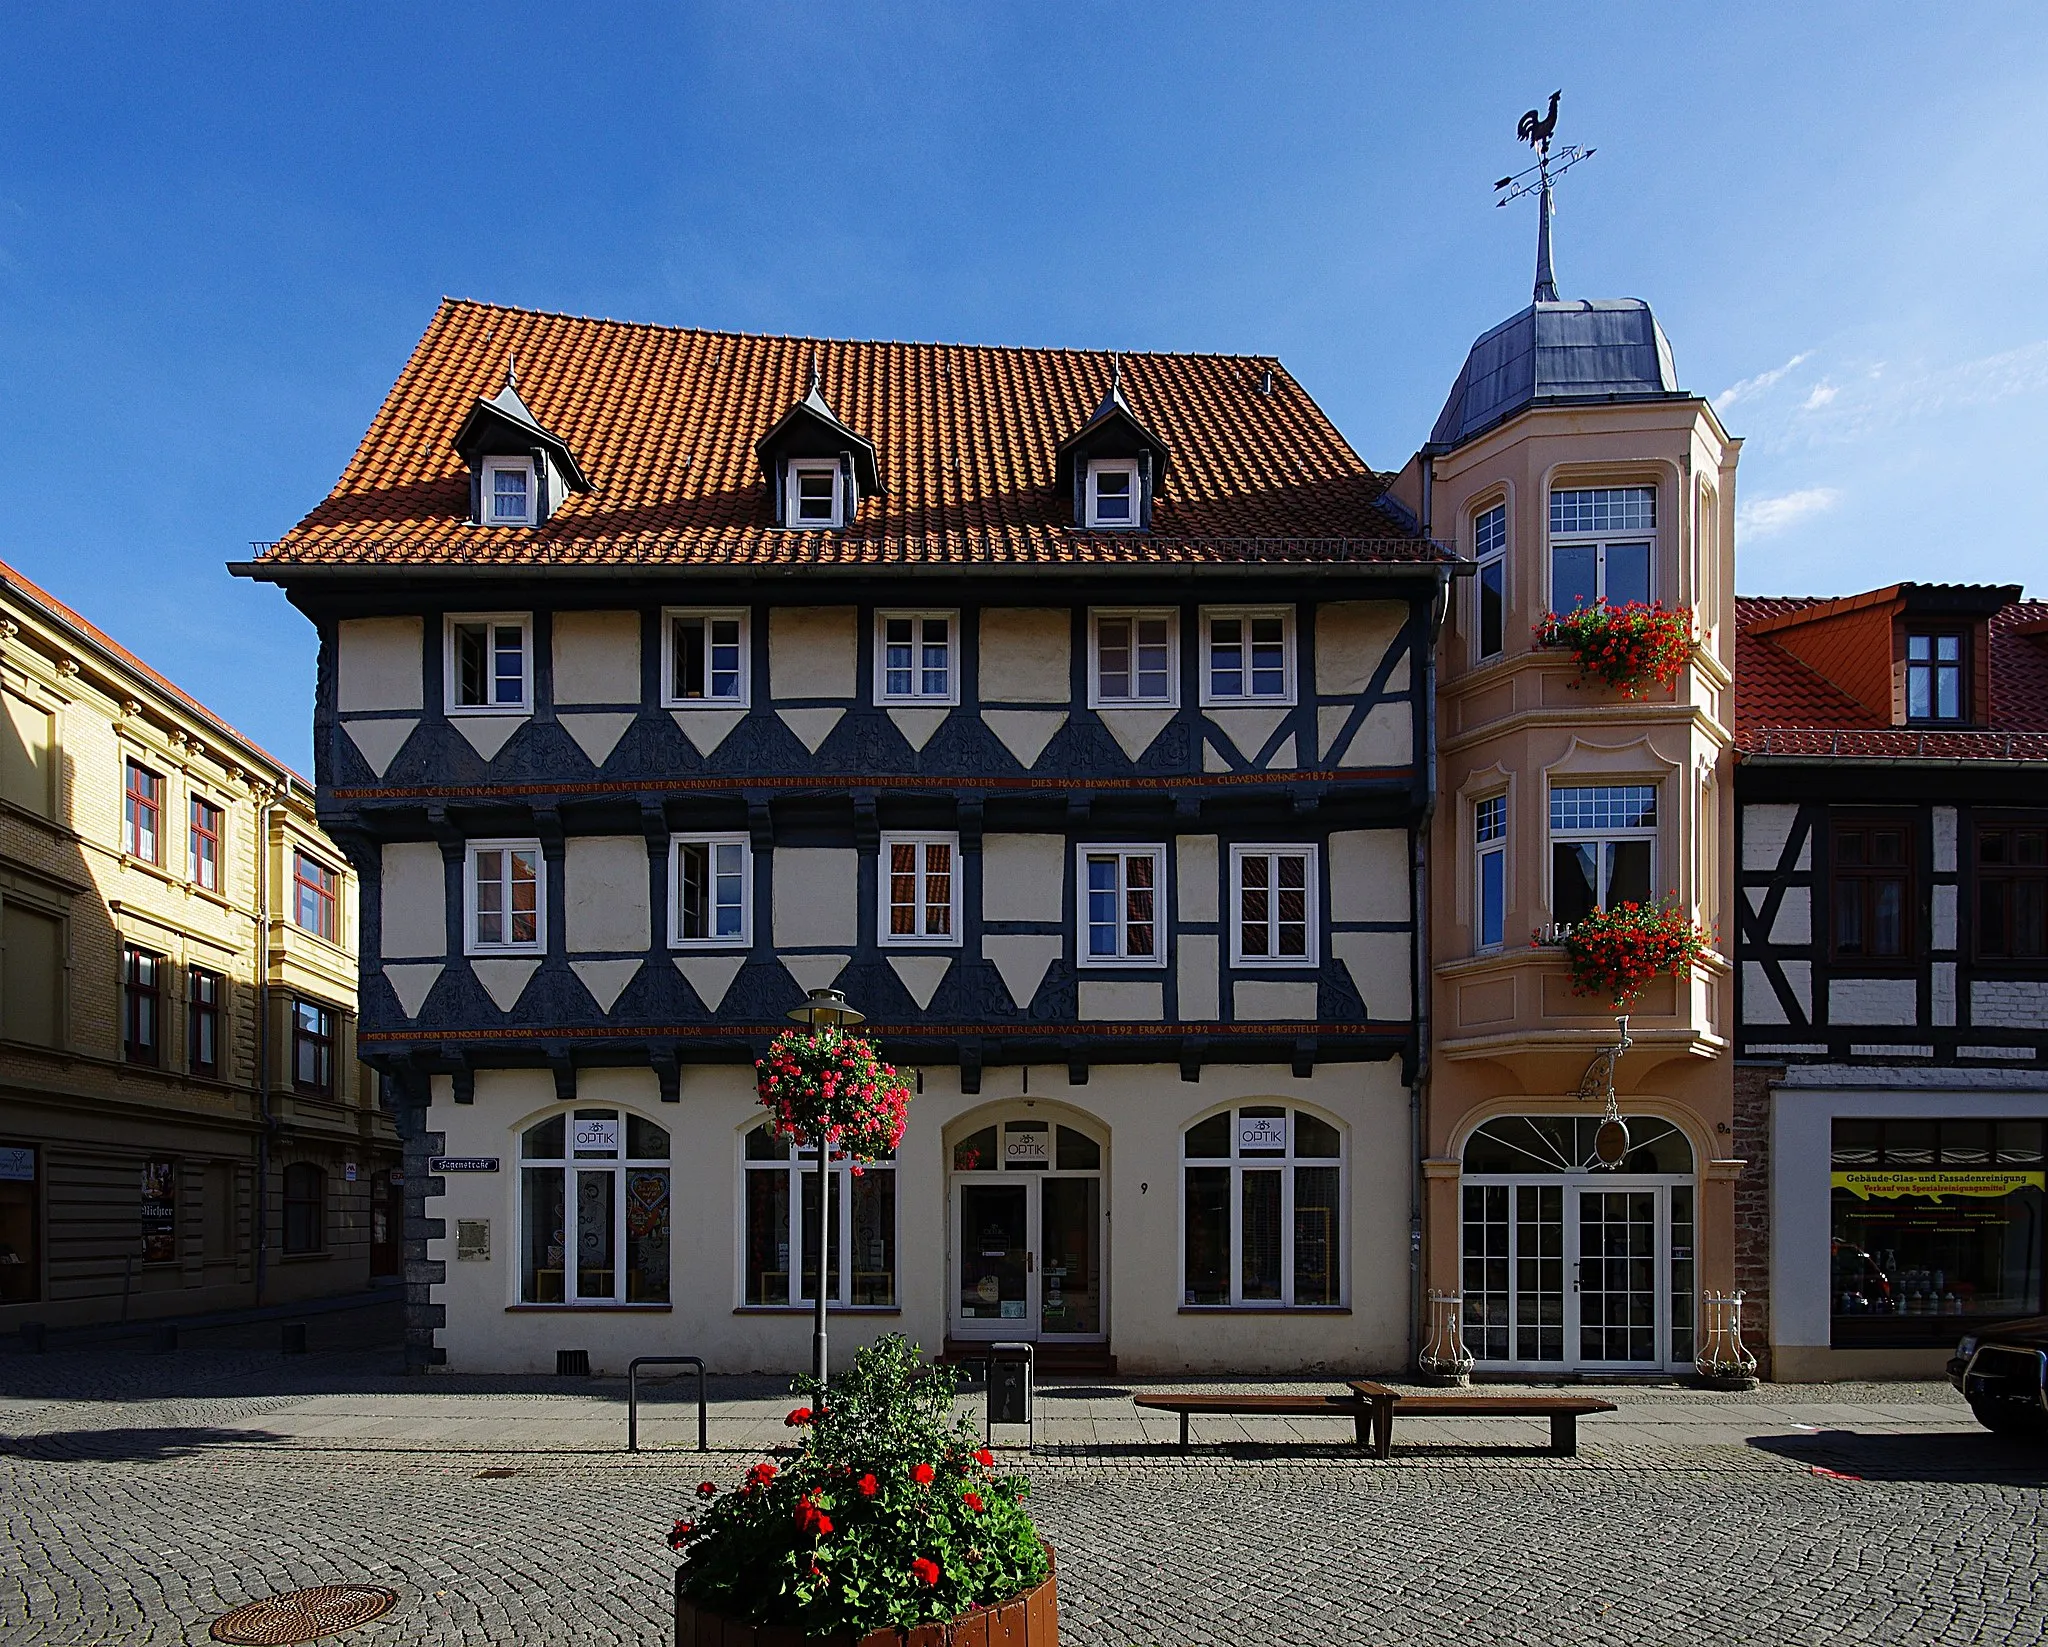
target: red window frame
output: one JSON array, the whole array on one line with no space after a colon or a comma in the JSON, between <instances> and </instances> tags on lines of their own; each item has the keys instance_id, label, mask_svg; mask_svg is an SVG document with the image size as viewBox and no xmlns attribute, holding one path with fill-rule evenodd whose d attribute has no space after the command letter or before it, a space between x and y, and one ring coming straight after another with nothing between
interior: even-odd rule
<instances>
[{"instance_id":1,"label":"red window frame","mask_svg":"<svg viewBox=\"0 0 2048 1647\"><path fill-rule=\"evenodd\" d=\"M294 896L293 918L296 925L329 941L339 942L339 873L294 847L293 860Z\"/></svg>"},{"instance_id":2,"label":"red window frame","mask_svg":"<svg viewBox=\"0 0 2048 1647\"><path fill-rule=\"evenodd\" d=\"M218 892L221 884L220 857L223 810L201 796L192 796L189 803L189 850L191 877L195 884L206 890Z\"/></svg>"},{"instance_id":3,"label":"red window frame","mask_svg":"<svg viewBox=\"0 0 2048 1647\"><path fill-rule=\"evenodd\" d=\"M132 758L127 760L124 790L124 845L129 855L144 862L161 865L162 859L162 814L164 783L163 777Z\"/></svg>"},{"instance_id":4,"label":"red window frame","mask_svg":"<svg viewBox=\"0 0 2048 1647\"><path fill-rule=\"evenodd\" d=\"M192 965L188 970L188 1053L191 1073L207 1076L219 1076L221 1064L221 1011L225 980L221 973Z\"/></svg>"},{"instance_id":5,"label":"red window frame","mask_svg":"<svg viewBox=\"0 0 2048 1647\"><path fill-rule=\"evenodd\" d=\"M334 1091L334 1061L337 1021L334 1009L313 1001L295 1000L293 1007L293 1079L296 1090L330 1097Z\"/></svg>"},{"instance_id":6,"label":"red window frame","mask_svg":"<svg viewBox=\"0 0 2048 1647\"><path fill-rule=\"evenodd\" d=\"M155 1067L160 1063L163 1019L162 1004L162 957L133 944L123 946L121 963L123 1052L126 1063Z\"/></svg>"}]
</instances>

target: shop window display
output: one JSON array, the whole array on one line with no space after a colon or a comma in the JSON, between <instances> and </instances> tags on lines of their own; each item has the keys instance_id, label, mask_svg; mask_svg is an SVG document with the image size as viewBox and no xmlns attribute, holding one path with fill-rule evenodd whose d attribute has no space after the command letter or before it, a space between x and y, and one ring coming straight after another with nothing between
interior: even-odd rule
<instances>
[{"instance_id":1,"label":"shop window display","mask_svg":"<svg viewBox=\"0 0 2048 1647\"><path fill-rule=\"evenodd\" d=\"M2043 1310L2044 1123L2039 1120L1837 1120L1833 1127L1830 1247L1834 1345L1944 1344L1957 1336L1958 1319L1985 1321L2036 1314Z\"/></svg>"},{"instance_id":2,"label":"shop window display","mask_svg":"<svg viewBox=\"0 0 2048 1647\"><path fill-rule=\"evenodd\" d=\"M595 1306L670 1302L670 1139L656 1123L613 1109L583 1108L545 1120L526 1130L521 1142L521 1299L527 1303Z\"/></svg>"},{"instance_id":3,"label":"shop window display","mask_svg":"<svg viewBox=\"0 0 2048 1647\"><path fill-rule=\"evenodd\" d=\"M807 1306L815 1302L818 1276L818 1195L816 1151L797 1152L764 1121L747 1132L744 1148L744 1265L742 1304L757 1307ZM830 1174L831 1268L829 1299L835 1305L885 1309L896 1305L896 1191L894 1162L852 1163L835 1156ZM792 1278L791 1254L801 1251L801 1272Z\"/></svg>"}]
</instances>

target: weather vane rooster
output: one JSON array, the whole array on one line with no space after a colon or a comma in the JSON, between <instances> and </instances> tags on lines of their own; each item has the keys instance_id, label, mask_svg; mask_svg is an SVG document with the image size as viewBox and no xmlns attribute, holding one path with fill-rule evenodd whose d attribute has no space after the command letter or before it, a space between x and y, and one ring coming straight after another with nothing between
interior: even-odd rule
<instances>
[{"instance_id":1,"label":"weather vane rooster","mask_svg":"<svg viewBox=\"0 0 2048 1647\"><path fill-rule=\"evenodd\" d=\"M1502 206L1529 193L1539 193L1539 227L1534 294L1536 302L1560 301L1553 270L1551 224L1553 212L1552 184L1555 178L1596 151L1572 145L1561 150L1553 166L1550 145L1557 121L1562 91L1552 91L1546 113L1531 107L1518 121L1517 138L1536 150L1537 165L1498 181L1494 187L1503 192L1495 205Z\"/></svg>"}]
</instances>

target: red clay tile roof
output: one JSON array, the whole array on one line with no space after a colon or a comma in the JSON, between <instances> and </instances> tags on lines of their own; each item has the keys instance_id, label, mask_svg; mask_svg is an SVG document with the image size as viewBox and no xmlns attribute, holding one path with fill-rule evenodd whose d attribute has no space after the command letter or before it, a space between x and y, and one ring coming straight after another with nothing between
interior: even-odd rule
<instances>
[{"instance_id":1,"label":"red clay tile roof","mask_svg":"<svg viewBox=\"0 0 2048 1647\"><path fill-rule=\"evenodd\" d=\"M307 780L222 719L85 618L21 574L9 564L0 561L0 587L39 610L60 628L66 629L123 668L146 680L152 687L249 754L254 755L309 794L313 787Z\"/></svg>"},{"instance_id":2,"label":"red clay tile roof","mask_svg":"<svg viewBox=\"0 0 2048 1647\"><path fill-rule=\"evenodd\" d=\"M1828 603L1825 597L1743 597L1738 599L1734 696L1735 742L1747 754L1822 755L1872 759L1999 759L2048 760L2048 602L2020 601L2003 607L1989 618L1990 711L1980 728L1957 733L1894 727L1773 642L1768 633L1786 616Z\"/></svg>"},{"instance_id":3,"label":"red clay tile roof","mask_svg":"<svg viewBox=\"0 0 2048 1647\"><path fill-rule=\"evenodd\" d=\"M877 565L998 566L1393 560L1427 562L1444 558L1383 498L1389 479L1369 469L1285 369L1265 358L1176 354L1122 355L1124 396L1174 454L1150 533L1081 533L1071 527L1071 501L1055 493L1055 448L1096 410L1111 376L1111 355L1097 351L817 340L630 324L445 300L330 496L256 562L259 577L315 566L462 565L515 567ZM569 497L539 529L471 526L466 469L449 444L474 403L502 386L508 355L516 355L520 393L539 421L566 442L597 489ZM756 441L804 395L814 358L834 413L877 444L885 488L844 532L775 529L754 451Z\"/></svg>"}]
</instances>

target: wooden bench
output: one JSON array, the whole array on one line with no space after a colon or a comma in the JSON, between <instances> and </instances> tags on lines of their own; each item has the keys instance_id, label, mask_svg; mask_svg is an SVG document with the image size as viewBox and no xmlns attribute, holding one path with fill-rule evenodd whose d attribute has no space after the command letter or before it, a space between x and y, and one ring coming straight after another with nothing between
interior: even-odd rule
<instances>
[{"instance_id":1,"label":"wooden bench","mask_svg":"<svg viewBox=\"0 0 2048 1647\"><path fill-rule=\"evenodd\" d=\"M1373 1443L1375 1403L1371 1398L1348 1390L1342 1393L1320 1394L1197 1393L1136 1394L1133 1398L1136 1407L1178 1413L1180 1420L1180 1448L1185 1453L1189 1448L1189 1422L1192 1415L1234 1415L1280 1417L1343 1417L1353 1419L1358 1446L1365 1447Z\"/></svg>"},{"instance_id":2,"label":"wooden bench","mask_svg":"<svg viewBox=\"0 0 2048 1647\"><path fill-rule=\"evenodd\" d=\"M1356 1380L1348 1385L1369 1418L1375 1455L1382 1459L1390 1457L1394 1417L1462 1418L1537 1417L1549 1419L1551 1435L1550 1453L1559 1456L1577 1456L1577 1422L1580 1416L1616 1410L1614 1403L1599 1398L1530 1394L1522 1395L1444 1396L1401 1394L1369 1380Z\"/></svg>"}]
</instances>

